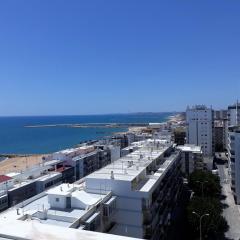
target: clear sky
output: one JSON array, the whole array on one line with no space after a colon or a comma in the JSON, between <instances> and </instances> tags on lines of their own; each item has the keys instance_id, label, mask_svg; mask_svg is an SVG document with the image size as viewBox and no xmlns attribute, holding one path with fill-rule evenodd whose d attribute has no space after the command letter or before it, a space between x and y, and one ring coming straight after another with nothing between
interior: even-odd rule
<instances>
[{"instance_id":1,"label":"clear sky","mask_svg":"<svg viewBox=\"0 0 240 240\"><path fill-rule=\"evenodd\" d=\"M39 115L112 113L148 111L175 111L185 110L187 105L202 104L212 105L216 108L223 108L240 98L240 0L178 0L174 1L170 0L107 0L9 0L0 2L0 115Z\"/></svg>"}]
</instances>

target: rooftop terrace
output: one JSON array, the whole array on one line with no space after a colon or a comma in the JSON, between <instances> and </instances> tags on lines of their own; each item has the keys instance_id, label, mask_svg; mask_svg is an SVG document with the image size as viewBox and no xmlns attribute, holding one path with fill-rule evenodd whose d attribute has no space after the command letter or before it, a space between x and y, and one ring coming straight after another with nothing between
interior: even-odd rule
<instances>
[{"instance_id":1,"label":"rooftop terrace","mask_svg":"<svg viewBox=\"0 0 240 240\"><path fill-rule=\"evenodd\" d=\"M146 145L140 149L128 155L117 160L103 168L87 176L87 178L94 178L109 179L113 178L116 180L131 181L134 179L142 172L155 160L159 157L164 154L164 153L169 147L169 145L153 145L149 144L151 145Z\"/></svg>"}]
</instances>

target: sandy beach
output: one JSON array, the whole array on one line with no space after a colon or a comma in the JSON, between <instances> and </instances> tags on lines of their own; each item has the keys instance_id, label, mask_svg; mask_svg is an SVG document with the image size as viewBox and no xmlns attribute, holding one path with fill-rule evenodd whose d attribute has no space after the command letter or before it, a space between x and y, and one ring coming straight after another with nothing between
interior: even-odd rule
<instances>
[{"instance_id":1,"label":"sandy beach","mask_svg":"<svg viewBox=\"0 0 240 240\"><path fill-rule=\"evenodd\" d=\"M185 119L183 115L184 114L175 114L177 115L170 116L167 122L174 123L176 123L180 122L185 121Z\"/></svg>"},{"instance_id":2,"label":"sandy beach","mask_svg":"<svg viewBox=\"0 0 240 240\"><path fill-rule=\"evenodd\" d=\"M35 165L37 165L42 162L42 157L46 155L30 155L32 156L21 157L23 156L13 157L9 158L0 162L0 174L5 174L11 172L18 172L27 168L29 168Z\"/></svg>"}]
</instances>

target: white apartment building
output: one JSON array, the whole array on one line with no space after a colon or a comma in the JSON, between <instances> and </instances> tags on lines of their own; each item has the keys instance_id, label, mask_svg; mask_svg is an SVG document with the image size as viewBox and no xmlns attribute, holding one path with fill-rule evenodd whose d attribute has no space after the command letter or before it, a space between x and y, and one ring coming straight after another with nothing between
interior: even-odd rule
<instances>
[{"instance_id":1,"label":"white apartment building","mask_svg":"<svg viewBox=\"0 0 240 240\"><path fill-rule=\"evenodd\" d=\"M181 187L180 168L180 163L181 157L180 152L162 140L151 140L143 147L105 167L89 175L85 178L86 184L86 191L92 193L99 194L105 192L111 191L116 198L116 212L113 219L114 225L108 232L112 234L141 238L152 239L157 239L161 236L163 237L170 223L172 210L174 207Z\"/></svg>"},{"instance_id":2,"label":"white apartment building","mask_svg":"<svg viewBox=\"0 0 240 240\"><path fill-rule=\"evenodd\" d=\"M0 236L9 237L16 239L20 238L24 239L26 230L30 236L36 236L40 231L43 235L43 228L51 235L51 239L56 239L56 232L62 232L69 233L69 236L63 235L61 239L77 239L73 233L81 239L126 239L122 236L150 239L166 238L166 233L170 224L177 199L182 187L181 168L181 151L176 149L172 144L164 140L155 140L142 141L142 147L130 154L121 158L85 177L82 181L71 184L63 184L18 205L0 214ZM25 231L20 231L17 227L16 231L9 231L9 224L21 227ZM88 231L95 231L95 236L94 234Z\"/></svg>"},{"instance_id":3,"label":"white apartment building","mask_svg":"<svg viewBox=\"0 0 240 240\"><path fill-rule=\"evenodd\" d=\"M214 128L213 110L203 105L198 105L191 108L188 107L186 111L187 134L187 143L190 144L194 144L202 147L203 154L206 156L212 156L214 152L213 134Z\"/></svg>"},{"instance_id":4,"label":"white apartment building","mask_svg":"<svg viewBox=\"0 0 240 240\"><path fill-rule=\"evenodd\" d=\"M232 126L234 127L229 127L229 142L228 146L229 164L229 169L231 177L231 188L233 192L234 198L237 204L240 204L240 127L238 126Z\"/></svg>"},{"instance_id":5,"label":"white apartment building","mask_svg":"<svg viewBox=\"0 0 240 240\"><path fill-rule=\"evenodd\" d=\"M232 126L239 125L240 123L240 104L237 102L236 104L228 106L228 126Z\"/></svg>"},{"instance_id":6,"label":"white apartment building","mask_svg":"<svg viewBox=\"0 0 240 240\"><path fill-rule=\"evenodd\" d=\"M182 171L182 172L186 174L187 175L191 174L194 170L202 170L204 167L203 155L201 147L199 146L188 144L184 144L186 145L180 145L176 148L181 150L182 164L181 163Z\"/></svg>"}]
</instances>

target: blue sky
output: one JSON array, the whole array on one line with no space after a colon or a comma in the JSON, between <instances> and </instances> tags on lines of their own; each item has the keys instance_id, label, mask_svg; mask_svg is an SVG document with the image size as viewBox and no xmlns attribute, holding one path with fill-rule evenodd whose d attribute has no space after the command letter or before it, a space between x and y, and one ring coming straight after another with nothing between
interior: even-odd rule
<instances>
[{"instance_id":1,"label":"blue sky","mask_svg":"<svg viewBox=\"0 0 240 240\"><path fill-rule=\"evenodd\" d=\"M203 103L218 108L223 108L240 97L240 1L190 0L179 1L113 0L64 1L60 0L10 0L0 2L0 115L37 115L113 113L124 112L155 111L177 111L184 110L187 105Z\"/></svg>"}]
</instances>

